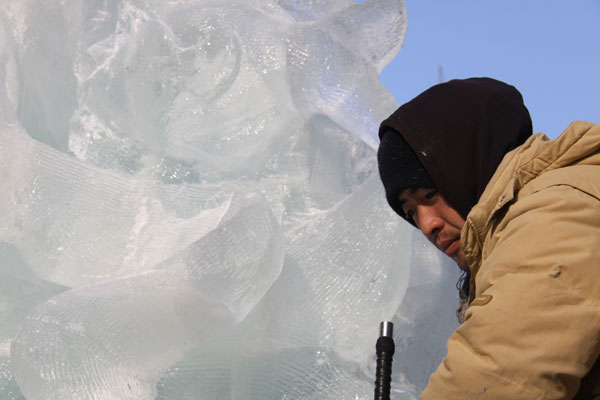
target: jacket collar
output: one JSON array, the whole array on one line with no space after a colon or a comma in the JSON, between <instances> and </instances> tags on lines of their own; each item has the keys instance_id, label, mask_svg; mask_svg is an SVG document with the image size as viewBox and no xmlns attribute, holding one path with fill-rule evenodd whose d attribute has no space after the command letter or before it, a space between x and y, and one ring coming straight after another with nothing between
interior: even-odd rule
<instances>
[{"instance_id":1,"label":"jacket collar","mask_svg":"<svg viewBox=\"0 0 600 400\"><path fill-rule=\"evenodd\" d=\"M474 296L474 280L481 264L484 241L495 221L495 217L508 205L513 201L521 188L534 178L547 171L569 165L590 154L600 151L600 124L593 124L579 121L572 123L556 140L549 140L542 132L532 136L521 146L506 154L484 191L479 201L469 213L461 233L461 242L471 273L471 296Z\"/></svg>"}]
</instances>

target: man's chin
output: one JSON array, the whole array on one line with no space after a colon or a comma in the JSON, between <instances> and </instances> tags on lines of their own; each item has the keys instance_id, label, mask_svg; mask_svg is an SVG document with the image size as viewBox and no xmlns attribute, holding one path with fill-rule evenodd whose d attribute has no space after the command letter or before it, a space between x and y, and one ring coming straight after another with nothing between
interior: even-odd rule
<instances>
[{"instance_id":1,"label":"man's chin","mask_svg":"<svg viewBox=\"0 0 600 400\"><path fill-rule=\"evenodd\" d=\"M461 270L465 271L469 271L468 263L467 263L465 258L464 255L460 254L458 254L452 257L452 258L456 263Z\"/></svg>"}]
</instances>

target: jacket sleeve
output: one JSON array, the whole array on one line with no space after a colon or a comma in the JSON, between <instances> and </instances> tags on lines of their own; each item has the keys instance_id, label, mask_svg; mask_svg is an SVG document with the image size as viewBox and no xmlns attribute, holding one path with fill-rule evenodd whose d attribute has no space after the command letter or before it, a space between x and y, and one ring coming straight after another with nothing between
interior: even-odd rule
<instances>
[{"instance_id":1,"label":"jacket sleeve","mask_svg":"<svg viewBox=\"0 0 600 400\"><path fill-rule=\"evenodd\" d=\"M467 320L453 333L447 344L448 352L446 357L433 375L421 396L421 400L440 399L572 399L579 389L581 380L589 371L600 353L600 202L596 197L567 185L556 185L527 195L510 206L501 220L486 239L491 243L476 277L477 295L466 314Z\"/></svg>"}]
</instances>

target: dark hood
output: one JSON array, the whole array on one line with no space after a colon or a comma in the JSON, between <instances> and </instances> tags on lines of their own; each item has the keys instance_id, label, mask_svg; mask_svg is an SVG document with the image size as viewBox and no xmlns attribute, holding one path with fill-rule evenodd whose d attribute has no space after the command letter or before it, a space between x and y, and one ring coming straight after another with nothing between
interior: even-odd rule
<instances>
[{"instance_id":1,"label":"dark hood","mask_svg":"<svg viewBox=\"0 0 600 400\"><path fill-rule=\"evenodd\" d=\"M472 207L476 204L490 179L506 153L523 143L532 134L532 121L519 91L511 85L489 78L472 78L463 80L454 80L434 86L400 107L387 119L380 124L379 137L390 134L400 134L419 160L436 187L465 220ZM380 162L379 168L389 204L399 215L404 216L398 205L397 197L402 189L396 179L398 165ZM381 148L390 140L386 140L380 145L379 154L390 150Z\"/></svg>"}]
</instances>

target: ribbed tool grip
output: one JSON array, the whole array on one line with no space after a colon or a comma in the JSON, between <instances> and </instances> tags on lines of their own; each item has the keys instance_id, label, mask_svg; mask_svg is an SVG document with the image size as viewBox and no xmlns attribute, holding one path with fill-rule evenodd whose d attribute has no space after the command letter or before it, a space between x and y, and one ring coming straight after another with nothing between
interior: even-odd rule
<instances>
[{"instance_id":1,"label":"ribbed tool grip","mask_svg":"<svg viewBox=\"0 0 600 400\"><path fill-rule=\"evenodd\" d=\"M377 361L376 368L376 374L374 396L374 400L390 400L391 381L391 377L393 357L395 350L395 345L390 333L390 336L380 336L377 341L376 346Z\"/></svg>"}]
</instances>

